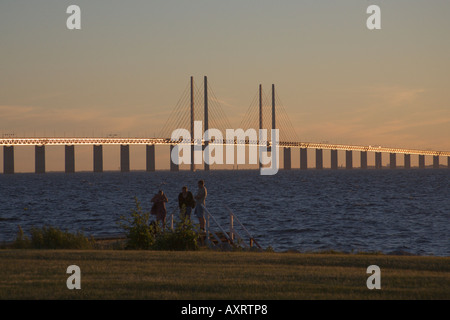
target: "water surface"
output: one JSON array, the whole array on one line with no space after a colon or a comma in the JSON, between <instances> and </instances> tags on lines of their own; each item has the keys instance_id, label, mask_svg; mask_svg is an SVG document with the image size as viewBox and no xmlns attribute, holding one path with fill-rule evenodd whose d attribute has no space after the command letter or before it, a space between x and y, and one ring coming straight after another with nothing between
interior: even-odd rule
<instances>
[{"instance_id":1,"label":"water surface","mask_svg":"<svg viewBox=\"0 0 450 320\"><path fill-rule=\"evenodd\" d=\"M333 170L281 171L274 176L260 176L258 172L253 170L194 172L129 172L81 173L69 174L61 173L0 175L0 241L13 241L20 224L26 233L33 226L53 225L71 231L82 230L86 235L101 236L117 235L123 232L117 224L120 216L128 214L134 206L134 196L138 198L145 210L150 210L150 198L161 187L169 197L168 212L176 211L176 199L183 185L187 185L195 193L197 180L204 179L208 190L207 207L224 227L228 229L228 215L225 206L230 207L250 232L264 248L270 246L277 251L291 250L306 251L337 250L349 252L356 251L407 252L412 254L450 256L450 169L376 170L356 170Z\"/></svg>"}]
</instances>

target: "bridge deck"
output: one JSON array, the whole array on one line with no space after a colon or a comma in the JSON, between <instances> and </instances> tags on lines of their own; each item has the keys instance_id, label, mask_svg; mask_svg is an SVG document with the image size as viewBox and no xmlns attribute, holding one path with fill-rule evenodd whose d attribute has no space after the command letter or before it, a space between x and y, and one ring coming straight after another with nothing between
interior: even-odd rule
<instances>
[{"instance_id":1,"label":"bridge deck","mask_svg":"<svg viewBox=\"0 0 450 320\"><path fill-rule=\"evenodd\" d=\"M195 144L195 141L171 141L170 139L158 138L0 138L0 146L21 146L64 145L158 145L187 144ZM417 149L399 148L376 146L365 146L321 143L299 142L287 142L279 141L279 147L300 148L335 150L358 151L363 151L387 153L410 154L440 156L450 156L450 151L424 150ZM227 145L231 144L238 145L258 145L260 141L233 141L225 140L223 141L217 141L209 143ZM262 146L268 143L263 141ZM269 141L268 145L272 145Z\"/></svg>"}]
</instances>

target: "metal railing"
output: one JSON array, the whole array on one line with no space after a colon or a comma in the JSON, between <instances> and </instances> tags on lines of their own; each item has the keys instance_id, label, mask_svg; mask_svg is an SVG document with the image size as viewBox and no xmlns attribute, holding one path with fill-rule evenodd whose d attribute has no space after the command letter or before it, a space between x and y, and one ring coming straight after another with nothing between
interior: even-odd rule
<instances>
[{"instance_id":1,"label":"metal railing","mask_svg":"<svg viewBox=\"0 0 450 320\"><path fill-rule=\"evenodd\" d=\"M228 210L230 219L230 234L232 239L236 238L238 239L240 244L244 245L245 247L250 248L254 246L255 244L259 249L263 249L262 248L256 240L245 227L240 221L238 218L233 212L226 204L225 207ZM243 229L248 238L248 246L244 238L239 233L235 227L235 223L233 222L237 222L239 226Z\"/></svg>"},{"instance_id":2,"label":"metal railing","mask_svg":"<svg viewBox=\"0 0 450 320\"><path fill-rule=\"evenodd\" d=\"M234 245L238 246L242 246L246 248L251 248L255 246L260 249L263 249L241 222L233 211L226 205L223 206L228 210L229 220L229 232L226 231L218 221L204 205L200 204L203 208L205 213L205 241L207 246L211 248L230 248ZM169 215L169 219L166 223L172 231L174 228L174 214L179 211L176 207ZM211 225L214 225L219 231L214 231ZM242 229L240 233L236 227L236 225ZM246 235L242 236L241 232ZM212 240L215 239L216 243Z\"/></svg>"},{"instance_id":3,"label":"metal railing","mask_svg":"<svg viewBox=\"0 0 450 320\"><path fill-rule=\"evenodd\" d=\"M229 234L225 231L219 223L206 207L200 204L203 208L205 213L206 213L205 218L206 221L205 226L205 231L206 235L205 239L208 246L211 247L215 247L220 246L218 247L228 246L226 247L233 245L234 243L232 239ZM227 242L224 243L220 238L216 232L212 231L211 226L211 220L218 227L224 237L226 238ZM211 235L216 239L217 243L217 245L214 244L211 240Z\"/></svg>"}]
</instances>

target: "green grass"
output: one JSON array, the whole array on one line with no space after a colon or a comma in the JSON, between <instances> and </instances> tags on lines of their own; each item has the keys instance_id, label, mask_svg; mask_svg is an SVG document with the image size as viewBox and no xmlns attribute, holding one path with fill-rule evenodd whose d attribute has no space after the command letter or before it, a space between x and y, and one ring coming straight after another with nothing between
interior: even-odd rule
<instances>
[{"instance_id":1,"label":"green grass","mask_svg":"<svg viewBox=\"0 0 450 320\"><path fill-rule=\"evenodd\" d=\"M217 252L207 251L185 252L108 250L0 250L0 299L190 299L386 299L450 299L450 257L431 257L374 255L275 253L247 252ZM68 290L65 282L69 276L66 272L67 267L74 264L81 268L81 290ZM381 268L381 290L368 290L365 282L369 276L366 272L367 267L374 264Z\"/></svg>"}]
</instances>

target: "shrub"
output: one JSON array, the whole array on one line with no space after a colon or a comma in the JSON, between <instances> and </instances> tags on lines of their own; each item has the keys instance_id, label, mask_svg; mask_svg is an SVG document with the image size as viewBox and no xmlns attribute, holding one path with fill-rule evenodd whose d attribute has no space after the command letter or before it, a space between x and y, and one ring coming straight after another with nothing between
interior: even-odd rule
<instances>
[{"instance_id":1,"label":"shrub","mask_svg":"<svg viewBox=\"0 0 450 320\"><path fill-rule=\"evenodd\" d=\"M166 228L164 232L159 225L154 222L150 222L150 212L144 212L137 198L135 196L135 208L131 210L131 215L127 217L121 215L119 224L125 232L127 240L126 249L133 249L166 250L172 250L176 251L183 250L196 250L199 248L198 243L198 234L190 220L179 218L175 223L175 228L172 230Z\"/></svg>"},{"instance_id":2,"label":"shrub","mask_svg":"<svg viewBox=\"0 0 450 320\"><path fill-rule=\"evenodd\" d=\"M186 250L199 250L198 239L198 234L194 227L192 223L189 219L179 218L179 220L175 221L175 228L161 233L161 232L156 235L156 240L152 249L159 250L181 251Z\"/></svg>"},{"instance_id":3,"label":"shrub","mask_svg":"<svg viewBox=\"0 0 450 320\"><path fill-rule=\"evenodd\" d=\"M80 232L74 234L67 231L63 231L55 227L49 226L50 227L45 226L41 228L31 228L31 239L25 236L21 227L19 225L19 230L15 241L13 245L14 248L23 248L46 249L91 249L93 246L93 240L86 237Z\"/></svg>"},{"instance_id":4,"label":"shrub","mask_svg":"<svg viewBox=\"0 0 450 320\"><path fill-rule=\"evenodd\" d=\"M153 224L150 224L150 212L144 212L137 198L135 196L135 206L137 207L131 210L131 217L120 216L119 226L123 228L125 232L127 238L127 242L126 249L150 249L154 245L155 239L155 235L160 232L159 227Z\"/></svg>"},{"instance_id":5,"label":"shrub","mask_svg":"<svg viewBox=\"0 0 450 320\"><path fill-rule=\"evenodd\" d=\"M31 247L38 249L91 249L93 246L93 240L86 237L83 233L79 232L74 234L67 231L63 231L57 228L51 226L46 228L45 226L42 228L32 228L31 233Z\"/></svg>"}]
</instances>

